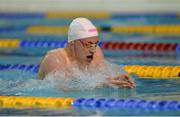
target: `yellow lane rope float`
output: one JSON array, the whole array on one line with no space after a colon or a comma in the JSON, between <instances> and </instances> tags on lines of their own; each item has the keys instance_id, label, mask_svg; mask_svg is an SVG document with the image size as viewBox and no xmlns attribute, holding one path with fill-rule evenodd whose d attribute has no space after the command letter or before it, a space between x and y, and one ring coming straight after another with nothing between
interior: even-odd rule
<instances>
[{"instance_id":1,"label":"yellow lane rope float","mask_svg":"<svg viewBox=\"0 0 180 117\"><path fill-rule=\"evenodd\" d=\"M72 18L83 17L96 19L103 18L103 19L106 18L110 18L111 16L111 14L107 12L91 12L85 11L87 12L48 12L47 14L47 18Z\"/></svg>"},{"instance_id":2,"label":"yellow lane rope float","mask_svg":"<svg viewBox=\"0 0 180 117\"><path fill-rule=\"evenodd\" d=\"M180 33L180 25L154 25L152 26L148 25L145 25L141 26L113 26L112 28L112 32L123 32L138 33L147 33L162 34L176 34Z\"/></svg>"},{"instance_id":3,"label":"yellow lane rope float","mask_svg":"<svg viewBox=\"0 0 180 117\"><path fill-rule=\"evenodd\" d=\"M27 28L26 32L28 33L41 34L45 33L46 34L53 34L56 33L54 34L59 33L67 33L68 31L68 27L62 26L31 26Z\"/></svg>"},{"instance_id":4,"label":"yellow lane rope float","mask_svg":"<svg viewBox=\"0 0 180 117\"><path fill-rule=\"evenodd\" d=\"M124 65L124 70L130 74L135 74L139 77L144 78L158 78L156 79L161 78L180 78L180 66L148 66L132 65L126 65L125 67Z\"/></svg>"},{"instance_id":5,"label":"yellow lane rope float","mask_svg":"<svg viewBox=\"0 0 180 117\"><path fill-rule=\"evenodd\" d=\"M64 108L71 107L72 104L71 103L75 100L72 98L67 98L51 97L33 97L17 96L0 96L0 107L7 108Z\"/></svg>"},{"instance_id":6,"label":"yellow lane rope float","mask_svg":"<svg viewBox=\"0 0 180 117\"><path fill-rule=\"evenodd\" d=\"M161 34L179 34L180 32L180 25L151 25L153 26L149 25L145 25L141 26L113 26L111 29L112 32L118 32L133 33L146 33Z\"/></svg>"},{"instance_id":7,"label":"yellow lane rope float","mask_svg":"<svg viewBox=\"0 0 180 117\"><path fill-rule=\"evenodd\" d=\"M1 39L0 42L0 47L7 48L18 48L20 43L20 40L18 39Z\"/></svg>"}]
</instances>

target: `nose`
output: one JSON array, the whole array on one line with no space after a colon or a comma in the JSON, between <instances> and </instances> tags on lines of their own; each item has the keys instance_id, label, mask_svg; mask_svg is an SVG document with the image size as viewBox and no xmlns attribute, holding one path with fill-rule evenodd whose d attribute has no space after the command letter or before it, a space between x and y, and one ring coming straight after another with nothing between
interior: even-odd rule
<instances>
[{"instance_id":1,"label":"nose","mask_svg":"<svg viewBox=\"0 0 180 117\"><path fill-rule=\"evenodd\" d=\"M95 53L96 49L96 47L91 47L89 50L90 53L93 54Z\"/></svg>"}]
</instances>

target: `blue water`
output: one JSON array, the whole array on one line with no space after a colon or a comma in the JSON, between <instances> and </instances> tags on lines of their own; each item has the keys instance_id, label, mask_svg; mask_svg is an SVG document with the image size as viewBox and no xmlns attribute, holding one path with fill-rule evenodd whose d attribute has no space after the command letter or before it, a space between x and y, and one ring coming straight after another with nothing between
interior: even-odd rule
<instances>
[{"instance_id":1,"label":"blue water","mask_svg":"<svg viewBox=\"0 0 180 117\"><path fill-rule=\"evenodd\" d=\"M71 91L67 91L65 92L54 87L53 84L53 80L46 79L42 81L37 80L37 74L32 72L16 70L6 70L4 71L0 71L0 95L33 96L58 97L89 98L115 98L134 99L157 100L180 100L180 79L141 79L134 75L132 77L136 83L137 87L133 89L129 89L121 88L120 89L114 88L104 88L87 90ZM56 109L43 109L39 108L35 109L17 109L11 108L7 109L1 108L0 111L0 115L78 115L110 115L154 115L180 115L180 111L170 110L141 110L137 109L97 108L78 108ZM103 50L107 61L120 65L136 65L134 64L143 65L179 65L180 61L176 59L176 53L161 53L155 52L145 56L142 51L112 51ZM0 32L0 38L18 38L22 40L64 40L67 38L66 35L32 35L24 33L21 29L23 29L31 25L63 25L67 26L71 20L61 19L17 19L0 19L0 27L15 27L17 30L9 32ZM42 58L47 51L52 48L44 48L6 49L0 48L0 64L39 64ZM164 43L180 43L180 36L153 35L138 34L130 33L132 34L122 33L109 33L104 32L100 34L100 40L104 41L139 42L146 42L153 43L151 42ZM128 25L141 25L150 24L154 25L159 24L178 24L180 23L179 19L175 18L151 18L153 17L148 18L140 17L138 18L107 19L95 20L91 20L98 26Z\"/></svg>"}]
</instances>

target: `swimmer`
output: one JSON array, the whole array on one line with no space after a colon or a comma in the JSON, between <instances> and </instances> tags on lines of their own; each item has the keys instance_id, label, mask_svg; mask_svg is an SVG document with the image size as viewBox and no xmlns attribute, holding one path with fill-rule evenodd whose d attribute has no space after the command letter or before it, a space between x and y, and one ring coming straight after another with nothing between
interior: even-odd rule
<instances>
[{"instance_id":1,"label":"swimmer","mask_svg":"<svg viewBox=\"0 0 180 117\"><path fill-rule=\"evenodd\" d=\"M99 40L98 36L98 32L95 26L88 19L84 18L75 18L71 23L69 27L68 34L68 43L66 47L64 48L59 48L52 50L49 51L41 62L38 74L38 78L40 79L44 79L47 74L61 70L66 70L65 68L71 67L72 64L78 64L79 68L86 68L87 66L91 66L102 67L105 60L101 49L98 45ZM113 76L109 78L107 83L102 84L102 86L113 86L119 87L134 88L135 84L132 79L127 75L129 74L120 74L117 76ZM103 63L100 66L99 63ZM68 71L65 72L68 73Z\"/></svg>"}]
</instances>

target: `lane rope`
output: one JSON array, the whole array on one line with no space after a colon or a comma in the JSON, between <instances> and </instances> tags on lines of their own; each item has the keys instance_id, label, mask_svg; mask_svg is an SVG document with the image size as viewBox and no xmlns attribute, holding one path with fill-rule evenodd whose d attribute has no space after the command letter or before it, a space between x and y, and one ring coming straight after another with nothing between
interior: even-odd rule
<instances>
[{"instance_id":1,"label":"lane rope","mask_svg":"<svg viewBox=\"0 0 180 117\"><path fill-rule=\"evenodd\" d=\"M104 42L99 42L99 46L103 49L110 50L138 50L142 51L165 52L169 51L172 52L179 52L180 50L180 44L174 43L148 43L130 42L120 42L116 41L112 42L111 41L108 41ZM36 48L40 47L45 48L61 48L66 46L67 45L67 41L65 40L57 41L59 40L28 40L10 39L3 39L1 40L0 41L0 48L32 48L36 47Z\"/></svg>"},{"instance_id":2,"label":"lane rope","mask_svg":"<svg viewBox=\"0 0 180 117\"><path fill-rule=\"evenodd\" d=\"M72 98L66 98L60 97L62 98L52 97L34 97L30 96L32 97L18 96L0 96L0 107L7 108L12 108L10 107L17 108L29 108L27 107L32 108L38 108L36 107L41 108L64 108L71 107L71 103L75 100Z\"/></svg>"},{"instance_id":3,"label":"lane rope","mask_svg":"<svg viewBox=\"0 0 180 117\"><path fill-rule=\"evenodd\" d=\"M68 97L69 98L59 97L43 97L23 96L0 96L0 107L5 108L67 108L71 107L76 108L111 108L122 109L120 108L129 109L135 109L154 110L180 110L180 101L172 100L148 100L128 99L118 99L110 98L112 99L100 98L80 98L76 99Z\"/></svg>"},{"instance_id":4,"label":"lane rope","mask_svg":"<svg viewBox=\"0 0 180 117\"><path fill-rule=\"evenodd\" d=\"M129 99L107 99L103 98L99 99L91 98L88 99L84 98L81 98L77 99L72 103L73 107L79 107L98 108L102 107L109 108L116 108L118 109L123 108L138 109L155 110L180 110L180 101L166 100L147 100Z\"/></svg>"},{"instance_id":5,"label":"lane rope","mask_svg":"<svg viewBox=\"0 0 180 117\"><path fill-rule=\"evenodd\" d=\"M180 66L153 66L141 65L143 66L137 65L125 65L123 68L127 73L132 74L136 74L138 77L143 78L157 78L155 79L163 78L167 79L168 77L168 79L175 78L180 78ZM29 71L35 73L37 73L39 68L39 65L33 64L25 65L27 64L0 64L0 68L1 72L3 70L16 70Z\"/></svg>"}]
</instances>

